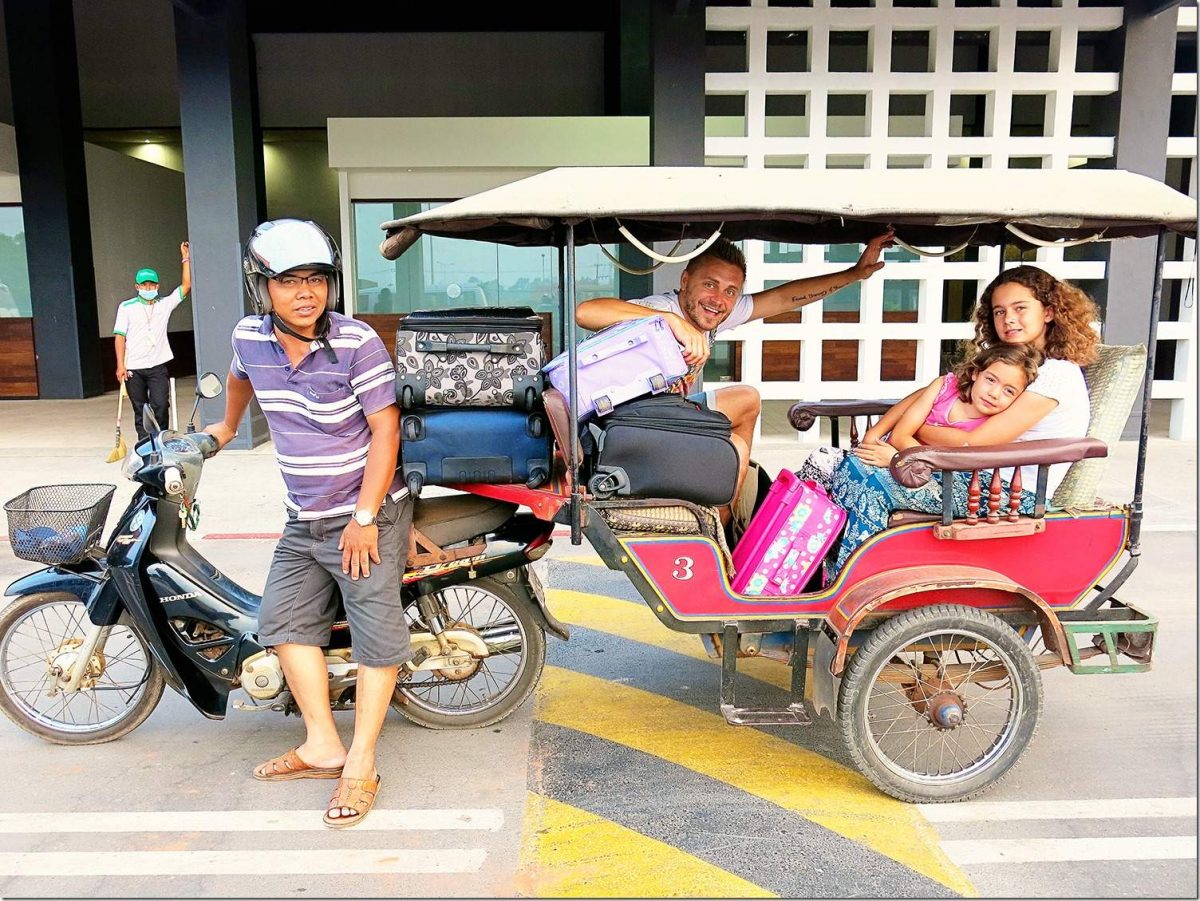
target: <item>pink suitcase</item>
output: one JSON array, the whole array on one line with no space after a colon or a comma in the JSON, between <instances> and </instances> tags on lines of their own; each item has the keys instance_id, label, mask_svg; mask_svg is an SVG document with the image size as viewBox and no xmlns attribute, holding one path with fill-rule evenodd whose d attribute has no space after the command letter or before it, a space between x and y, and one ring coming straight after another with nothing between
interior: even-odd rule
<instances>
[{"instance_id":1,"label":"pink suitcase","mask_svg":"<svg viewBox=\"0 0 1200 901\"><path fill-rule=\"evenodd\" d=\"M579 414L581 419L591 414L606 415L617 405L645 395L664 392L688 372L678 343L663 317L655 316L626 321L599 331L579 344L577 349ZM568 397L569 360L565 350L543 368L552 386Z\"/></svg>"},{"instance_id":2,"label":"pink suitcase","mask_svg":"<svg viewBox=\"0 0 1200 901\"><path fill-rule=\"evenodd\" d=\"M846 512L833 503L822 488L813 482L802 481L791 471L783 470L772 485L766 498L752 519L744 536L733 551L732 559L736 575L732 586L735 592L751 596L781 596L801 593L813 569L819 564L839 533L846 520Z\"/></svg>"}]
</instances>

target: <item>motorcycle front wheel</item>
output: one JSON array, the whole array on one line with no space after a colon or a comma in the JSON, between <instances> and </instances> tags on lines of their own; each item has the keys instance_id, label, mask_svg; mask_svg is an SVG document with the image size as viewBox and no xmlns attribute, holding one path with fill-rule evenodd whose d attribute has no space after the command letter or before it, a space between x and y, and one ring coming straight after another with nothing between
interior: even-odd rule
<instances>
[{"instance_id":1,"label":"motorcycle front wheel","mask_svg":"<svg viewBox=\"0 0 1200 901\"><path fill-rule=\"evenodd\" d=\"M517 594L525 590L518 582L515 588L490 576L437 591L433 596L445 625L478 631L491 651L466 678L451 678L435 671L401 672L392 706L409 720L431 729L463 729L487 726L500 721L522 705L533 690L544 667L546 648L545 632L531 610L532 600ZM410 626L414 631L426 629L415 606L409 610Z\"/></svg>"},{"instance_id":2,"label":"motorcycle front wheel","mask_svg":"<svg viewBox=\"0 0 1200 901\"><path fill-rule=\"evenodd\" d=\"M23 730L56 744L83 745L103 743L120 738L140 725L156 707L164 691L165 679L143 638L130 626L122 623L110 627L106 640L99 644L87 663L81 688L70 694L52 690L57 683L57 672L71 665L91 626L84 604L72 594L31 594L16 601L0 614L0 710Z\"/></svg>"}]
</instances>

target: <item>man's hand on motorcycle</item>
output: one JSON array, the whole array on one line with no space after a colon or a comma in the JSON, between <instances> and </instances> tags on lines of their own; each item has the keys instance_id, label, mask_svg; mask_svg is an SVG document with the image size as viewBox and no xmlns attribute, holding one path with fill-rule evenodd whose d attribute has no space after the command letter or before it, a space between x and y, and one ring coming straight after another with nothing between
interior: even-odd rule
<instances>
[{"instance_id":1,"label":"man's hand on motorcycle","mask_svg":"<svg viewBox=\"0 0 1200 901\"><path fill-rule=\"evenodd\" d=\"M214 423L204 428L202 431L210 435L217 440L219 447L223 448L236 436L237 432L223 423Z\"/></svg>"},{"instance_id":2,"label":"man's hand on motorcycle","mask_svg":"<svg viewBox=\"0 0 1200 901\"><path fill-rule=\"evenodd\" d=\"M701 331L681 316L669 313L665 318L681 348L685 362L691 367L703 364L709 356L710 350L707 333Z\"/></svg>"},{"instance_id":3,"label":"man's hand on motorcycle","mask_svg":"<svg viewBox=\"0 0 1200 901\"><path fill-rule=\"evenodd\" d=\"M378 545L379 531L377 525L362 526L352 518L341 535L338 546L343 553L342 570L356 580L361 576L367 579L370 575L370 562L381 563Z\"/></svg>"}]
</instances>

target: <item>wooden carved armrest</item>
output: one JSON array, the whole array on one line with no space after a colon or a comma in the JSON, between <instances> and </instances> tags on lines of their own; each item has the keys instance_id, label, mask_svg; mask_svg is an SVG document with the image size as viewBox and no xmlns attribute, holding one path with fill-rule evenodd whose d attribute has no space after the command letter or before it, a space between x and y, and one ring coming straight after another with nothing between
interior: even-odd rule
<instances>
[{"instance_id":1,"label":"wooden carved armrest","mask_svg":"<svg viewBox=\"0 0 1200 901\"><path fill-rule=\"evenodd\" d=\"M927 483L935 471L973 473L967 492L967 514L964 522L953 522L953 492L944 485L942 524L935 530L939 537L965 539L1037 533L1043 529L1049 466L1058 463L1072 463L1082 459L1107 457L1107 444L1094 438L1046 439L997 445L953 447L913 447L897 453L888 467L898 483L912 489L920 488ZM1034 465L1039 467L1033 518L1023 520L1019 513L1023 488L1021 466ZM1002 496L1001 469L1013 468L1013 475L1009 487L1008 508L1001 523L1001 506ZM980 470L993 470L987 492L986 509L981 511L983 497ZM981 514L991 528L973 528L979 523Z\"/></svg>"}]
</instances>

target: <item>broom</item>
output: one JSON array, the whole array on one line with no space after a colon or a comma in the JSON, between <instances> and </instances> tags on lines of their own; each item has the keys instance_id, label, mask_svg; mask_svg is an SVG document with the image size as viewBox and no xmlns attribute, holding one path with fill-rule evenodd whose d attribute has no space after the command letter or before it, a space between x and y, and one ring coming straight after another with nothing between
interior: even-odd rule
<instances>
[{"instance_id":1,"label":"broom","mask_svg":"<svg viewBox=\"0 0 1200 901\"><path fill-rule=\"evenodd\" d=\"M117 462L121 460L126 456L127 450L121 431L122 407L122 401L126 393L125 384L122 380L118 396L118 406L116 424L115 446L106 459L107 463Z\"/></svg>"}]
</instances>

